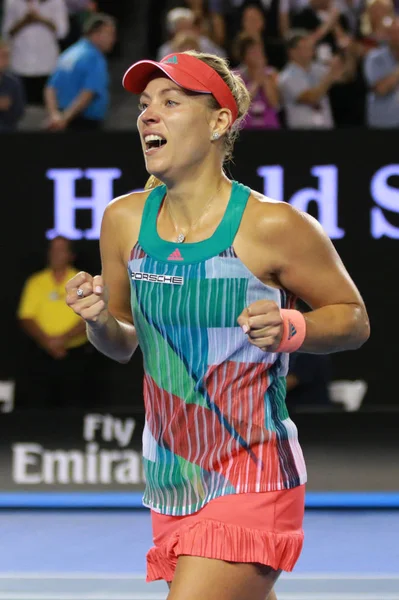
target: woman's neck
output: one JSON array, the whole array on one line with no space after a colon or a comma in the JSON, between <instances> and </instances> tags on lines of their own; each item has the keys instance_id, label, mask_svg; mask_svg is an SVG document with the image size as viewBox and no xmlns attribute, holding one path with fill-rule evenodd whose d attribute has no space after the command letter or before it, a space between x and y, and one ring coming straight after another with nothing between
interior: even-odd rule
<instances>
[{"instance_id":1,"label":"woman's neck","mask_svg":"<svg viewBox=\"0 0 399 600\"><path fill-rule=\"evenodd\" d=\"M167 194L166 201L172 209L174 216L180 227L189 227L196 222L208 205L210 210L206 213L212 212L212 206L217 199L216 196L221 197L225 188L230 185L229 181L222 171L212 173L196 177L167 183ZM220 201L216 203L220 205Z\"/></svg>"}]
</instances>

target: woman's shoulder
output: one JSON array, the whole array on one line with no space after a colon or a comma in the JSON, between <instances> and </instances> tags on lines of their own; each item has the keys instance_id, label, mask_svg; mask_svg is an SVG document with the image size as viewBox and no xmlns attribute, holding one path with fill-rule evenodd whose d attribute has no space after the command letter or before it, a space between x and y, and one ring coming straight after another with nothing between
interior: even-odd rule
<instances>
[{"instance_id":1,"label":"woman's shoulder","mask_svg":"<svg viewBox=\"0 0 399 600\"><path fill-rule=\"evenodd\" d=\"M259 235L269 237L273 235L279 236L284 233L286 236L287 233L301 230L303 221L309 220L309 215L293 207L286 202L273 199L251 189L251 193L249 199L247 207L248 216L251 222L255 224L255 228Z\"/></svg>"},{"instance_id":2,"label":"woman's shoulder","mask_svg":"<svg viewBox=\"0 0 399 600\"><path fill-rule=\"evenodd\" d=\"M120 248L123 255L126 259L131 249L136 242L139 235L145 204L151 190L146 191L132 192L118 197L108 204L104 212L101 230L101 239L109 241Z\"/></svg>"},{"instance_id":3,"label":"woman's shoulder","mask_svg":"<svg viewBox=\"0 0 399 600\"><path fill-rule=\"evenodd\" d=\"M116 221L123 220L130 220L138 218L140 219L143 212L146 201L152 190L146 190L142 191L137 191L128 193L120 196L111 201L106 208L104 215L108 218Z\"/></svg>"},{"instance_id":4,"label":"woman's shoulder","mask_svg":"<svg viewBox=\"0 0 399 600\"><path fill-rule=\"evenodd\" d=\"M286 212L287 202L277 200L269 197L253 189L249 188L250 189L250 193L248 205L249 210L258 212L261 214L267 214L282 213Z\"/></svg>"}]
</instances>

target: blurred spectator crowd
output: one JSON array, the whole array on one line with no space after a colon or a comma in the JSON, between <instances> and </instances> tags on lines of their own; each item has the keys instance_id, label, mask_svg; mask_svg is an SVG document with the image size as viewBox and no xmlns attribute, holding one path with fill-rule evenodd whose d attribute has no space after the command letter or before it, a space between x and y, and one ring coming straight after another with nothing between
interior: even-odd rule
<instances>
[{"instance_id":1,"label":"blurred spectator crowd","mask_svg":"<svg viewBox=\"0 0 399 600\"><path fill-rule=\"evenodd\" d=\"M364 126L382 128L399 127L399 0L144 0L148 12L136 26L148 33L142 56L123 56L127 65L131 59L154 58L159 60L167 54L191 49L227 57L232 67L240 72L252 96L252 104L244 126L249 129L326 129ZM25 104L45 106L47 115L42 127L55 131L66 129L91 130L102 126L112 104L109 94L109 64L105 57L114 47L128 11L133 11L137 2L89 0L3 0L1 8L2 36L0 43L0 131L14 131L23 114Z\"/></svg>"},{"instance_id":2,"label":"blurred spectator crowd","mask_svg":"<svg viewBox=\"0 0 399 600\"><path fill-rule=\"evenodd\" d=\"M107 64L104 55L111 51L116 41L116 23L126 3L122 0L115 2L108 0L2 0L0 7L1 30L0 49L0 132L15 131L26 106L46 107L47 115L42 127L51 130L60 130L73 127L77 129L95 129L104 121L109 104L108 91L109 85ZM101 9L106 9L108 14L102 13Z\"/></svg>"}]
</instances>

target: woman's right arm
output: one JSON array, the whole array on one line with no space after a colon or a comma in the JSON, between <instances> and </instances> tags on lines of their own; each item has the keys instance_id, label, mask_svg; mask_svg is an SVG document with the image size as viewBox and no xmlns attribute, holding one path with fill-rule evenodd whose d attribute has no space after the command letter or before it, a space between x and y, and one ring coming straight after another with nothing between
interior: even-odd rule
<instances>
[{"instance_id":1,"label":"woman's right arm","mask_svg":"<svg viewBox=\"0 0 399 600\"><path fill-rule=\"evenodd\" d=\"M121 246L120 241L122 237L120 228L121 217L117 201L110 204L105 211L102 224L100 240L100 246L102 266L102 275L93 277L87 273L81 272L69 281L66 287L67 293L67 304L86 321L88 339L98 350L107 356L121 363L127 363L138 345L137 335L134 327L130 304L130 284ZM80 298L76 295L78 287L84 291L84 297Z\"/></svg>"}]
</instances>

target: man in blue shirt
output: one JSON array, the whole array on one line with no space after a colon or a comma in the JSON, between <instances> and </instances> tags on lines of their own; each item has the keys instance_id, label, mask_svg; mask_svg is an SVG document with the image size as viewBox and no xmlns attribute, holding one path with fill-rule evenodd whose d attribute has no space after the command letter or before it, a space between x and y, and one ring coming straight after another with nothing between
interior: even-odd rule
<instances>
[{"instance_id":1,"label":"man in blue shirt","mask_svg":"<svg viewBox=\"0 0 399 600\"><path fill-rule=\"evenodd\" d=\"M367 119L369 127L378 128L399 128L399 19L397 16L387 31L388 37L388 44L369 52L366 57L364 65L365 76L370 89L367 100Z\"/></svg>"},{"instance_id":2,"label":"man in blue shirt","mask_svg":"<svg viewBox=\"0 0 399 600\"><path fill-rule=\"evenodd\" d=\"M109 78L107 64L104 54L111 51L116 40L116 28L114 19L108 15L96 14L87 21L84 30L84 37L61 54L55 71L49 80L45 92L45 102L49 117L47 125L48 129L54 131L59 131L67 128L81 131L88 130L94 130L100 128L105 118L109 102Z\"/></svg>"}]
</instances>

